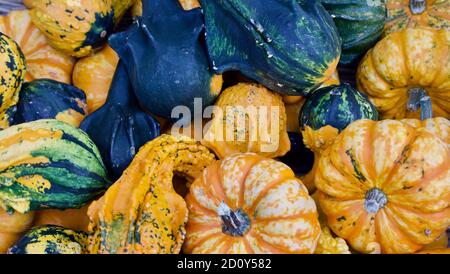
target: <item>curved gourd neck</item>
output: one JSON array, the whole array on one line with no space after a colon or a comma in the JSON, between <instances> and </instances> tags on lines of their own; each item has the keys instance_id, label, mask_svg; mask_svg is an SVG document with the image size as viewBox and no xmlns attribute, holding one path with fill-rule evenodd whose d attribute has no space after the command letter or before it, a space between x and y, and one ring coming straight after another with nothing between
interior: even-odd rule
<instances>
[{"instance_id":1,"label":"curved gourd neck","mask_svg":"<svg viewBox=\"0 0 450 274\"><path fill-rule=\"evenodd\" d=\"M415 112L419 110L420 108L420 119L423 120L429 119L433 117L431 99L423 88L412 88L408 91L409 95L408 93L409 99L408 97L407 107L408 111Z\"/></svg>"},{"instance_id":2,"label":"curved gourd neck","mask_svg":"<svg viewBox=\"0 0 450 274\"><path fill-rule=\"evenodd\" d=\"M222 218L222 230L225 234L236 237L241 237L246 234L250 227L250 220L247 214L240 209L235 211L231 210L230 207L223 202L221 202L217 210L218 215Z\"/></svg>"},{"instance_id":3,"label":"curved gourd neck","mask_svg":"<svg viewBox=\"0 0 450 274\"><path fill-rule=\"evenodd\" d=\"M412 14L417 15L422 14L426 9L426 4L427 6L426 0L410 0L409 3L409 7Z\"/></svg>"}]
</instances>

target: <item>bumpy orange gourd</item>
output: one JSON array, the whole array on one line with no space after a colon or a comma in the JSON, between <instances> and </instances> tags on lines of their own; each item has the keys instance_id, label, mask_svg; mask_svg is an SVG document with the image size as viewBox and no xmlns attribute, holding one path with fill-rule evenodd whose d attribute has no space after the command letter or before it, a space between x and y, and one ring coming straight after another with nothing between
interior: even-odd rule
<instances>
[{"instance_id":1,"label":"bumpy orange gourd","mask_svg":"<svg viewBox=\"0 0 450 274\"><path fill-rule=\"evenodd\" d=\"M253 152L271 158L281 156L290 150L290 143L286 129L286 113L284 104L281 96L270 91L264 87L259 85L247 83L241 83L223 91L216 103L215 107L219 110L214 116L202 142L206 146L214 151L219 158L223 158L236 153Z\"/></svg>"},{"instance_id":2,"label":"bumpy orange gourd","mask_svg":"<svg viewBox=\"0 0 450 274\"><path fill-rule=\"evenodd\" d=\"M25 232L31 227L34 216L33 212L22 214L17 212L9 214L4 210L0 208L0 254L4 254L12 244L13 245L21 236Z\"/></svg>"},{"instance_id":3,"label":"bumpy orange gourd","mask_svg":"<svg viewBox=\"0 0 450 274\"><path fill-rule=\"evenodd\" d=\"M315 184L318 190L320 206L326 216L329 227L340 237L346 240L355 250L366 253L374 252L391 253L414 253L425 245L431 243L443 233L450 224L450 149L447 144L429 130L422 128L415 128L399 121L387 120L377 122L369 120L358 120L347 127L336 139L334 143L321 154L315 177Z\"/></svg>"},{"instance_id":4,"label":"bumpy orange gourd","mask_svg":"<svg viewBox=\"0 0 450 274\"><path fill-rule=\"evenodd\" d=\"M45 36L33 24L28 10L21 10L17 11L12 11L4 16L0 16L0 31L10 37L18 43L26 59L26 63L27 69L25 77L25 81L29 82L35 79L39 79L46 78L69 84L71 83L71 78L73 67L75 62L74 58L64 54L54 49L49 45Z\"/></svg>"},{"instance_id":5,"label":"bumpy orange gourd","mask_svg":"<svg viewBox=\"0 0 450 274\"><path fill-rule=\"evenodd\" d=\"M414 127L419 128L421 127L431 131L439 137L450 146L450 122L448 119L440 117L436 117L436 118L427 119L422 121L421 120L413 119L405 119L401 120L401 121L410 125Z\"/></svg>"},{"instance_id":6,"label":"bumpy orange gourd","mask_svg":"<svg viewBox=\"0 0 450 274\"><path fill-rule=\"evenodd\" d=\"M387 34L407 28L422 26L431 27L437 29L450 29L450 2L447 0L386 0L387 16L387 20L385 26L385 34Z\"/></svg>"},{"instance_id":7,"label":"bumpy orange gourd","mask_svg":"<svg viewBox=\"0 0 450 274\"><path fill-rule=\"evenodd\" d=\"M144 145L120 178L107 191L104 196L90 205L88 212L89 218L90 244L89 249L90 253L135 253L156 254L179 253L185 237L185 225L188 215L186 204L183 198L175 192L172 183L173 173L179 173L189 177L194 177L200 174L206 166L213 162L214 155L190 138L163 135Z\"/></svg>"},{"instance_id":8,"label":"bumpy orange gourd","mask_svg":"<svg viewBox=\"0 0 450 274\"><path fill-rule=\"evenodd\" d=\"M85 92L88 106L89 113L92 113L105 103L114 74L119 60L118 56L113 49L106 45L105 48L91 56L85 57L79 60L76 64L73 71L73 84Z\"/></svg>"},{"instance_id":9,"label":"bumpy orange gourd","mask_svg":"<svg viewBox=\"0 0 450 274\"><path fill-rule=\"evenodd\" d=\"M286 253L313 253L316 247L320 233L320 227L315 203L300 180L296 179L292 170L283 163L251 153L233 155L211 165L194 181L186 198L189 211L186 240L183 247L184 253L221 254Z\"/></svg>"},{"instance_id":10,"label":"bumpy orange gourd","mask_svg":"<svg viewBox=\"0 0 450 274\"><path fill-rule=\"evenodd\" d=\"M370 100L377 108L382 118L388 119L415 118L420 117L419 106L420 100L428 95L431 99L434 117L441 117L450 118L450 31L421 28L411 28L388 35L366 54L358 68L357 77L357 83L359 90L367 94Z\"/></svg>"}]
</instances>

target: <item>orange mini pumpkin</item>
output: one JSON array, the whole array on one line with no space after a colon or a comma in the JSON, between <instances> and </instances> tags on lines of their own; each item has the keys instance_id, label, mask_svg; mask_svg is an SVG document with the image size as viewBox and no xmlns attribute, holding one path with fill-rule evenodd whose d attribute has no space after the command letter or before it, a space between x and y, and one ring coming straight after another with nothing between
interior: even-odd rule
<instances>
[{"instance_id":1,"label":"orange mini pumpkin","mask_svg":"<svg viewBox=\"0 0 450 274\"><path fill-rule=\"evenodd\" d=\"M209 254L213 253L234 254L275 253L313 253L316 247L320 233L320 227L315 203L300 180L296 179L292 170L283 163L251 153L235 155L214 163L204 170L203 175L197 178L192 185L186 199L189 210L189 215L186 238L183 249L185 253L198 253Z\"/></svg>"},{"instance_id":2,"label":"orange mini pumpkin","mask_svg":"<svg viewBox=\"0 0 450 274\"><path fill-rule=\"evenodd\" d=\"M315 184L318 190L320 206L326 216L329 227L340 237L346 240L355 250L366 253L381 251L383 253L413 253L436 240L447 228L450 224L450 150L447 144L429 130L422 128L415 128L399 121L387 120L378 122L369 120L360 120L349 125L321 155L315 177Z\"/></svg>"},{"instance_id":3,"label":"orange mini pumpkin","mask_svg":"<svg viewBox=\"0 0 450 274\"><path fill-rule=\"evenodd\" d=\"M12 11L4 16L0 16L0 32L4 33L17 42L21 49L26 59L26 65L27 69L25 77L25 81L29 82L35 79L39 79L46 78L69 84L71 83L71 77L75 59L52 48L48 43L46 37L42 34L38 28L33 25L28 10L20 10L18 11Z\"/></svg>"}]
</instances>

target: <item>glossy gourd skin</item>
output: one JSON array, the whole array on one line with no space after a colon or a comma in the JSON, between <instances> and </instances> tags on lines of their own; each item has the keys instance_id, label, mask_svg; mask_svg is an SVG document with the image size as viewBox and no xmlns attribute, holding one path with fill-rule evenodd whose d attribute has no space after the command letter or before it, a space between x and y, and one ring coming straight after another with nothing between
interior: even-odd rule
<instances>
[{"instance_id":1,"label":"glossy gourd skin","mask_svg":"<svg viewBox=\"0 0 450 274\"><path fill-rule=\"evenodd\" d=\"M185 137L176 137L168 135L163 135L144 145L120 178L111 186L102 198L92 203L88 212L90 220L90 241L89 250L91 254L120 253L169 254L179 253L185 237L185 225L188 215L186 204L183 198L175 192L172 183L174 172L192 178L200 175L204 168L214 161L214 155L205 147L198 144L192 139Z\"/></svg>"},{"instance_id":2,"label":"glossy gourd skin","mask_svg":"<svg viewBox=\"0 0 450 274\"><path fill-rule=\"evenodd\" d=\"M342 54L340 60L340 64L348 64L355 61L374 45L383 32L386 14L386 7L384 1L350 0L320 0L325 9L330 13L335 23L342 41Z\"/></svg>"},{"instance_id":3,"label":"glossy gourd skin","mask_svg":"<svg viewBox=\"0 0 450 274\"><path fill-rule=\"evenodd\" d=\"M8 127L12 121L12 116L15 110L15 106L19 98L19 92L23 83L26 71L26 63L25 58L17 43L7 36L0 32L0 110L0 130Z\"/></svg>"},{"instance_id":4,"label":"glossy gourd skin","mask_svg":"<svg viewBox=\"0 0 450 274\"><path fill-rule=\"evenodd\" d=\"M88 108L88 112L92 113L104 104L108 95L108 93L119 59L115 51L108 46L105 46L102 50L91 56L88 56L78 60L74 68L72 77L74 85L84 91L86 95Z\"/></svg>"},{"instance_id":5,"label":"glossy gourd skin","mask_svg":"<svg viewBox=\"0 0 450 274\"><path fill-rule=\"evenodd\" d=\"M69 84L71 83L72 71L75 63L75 59L54 49L49 45L45 36L32 22L28 10L12 11L4 16L0 16L0 31L10 37L18 43L26 59L27 71L25 77L25 81L29 82L35 79L50 79Z\"/></svg>"},{"instance_id":6,"label":"glossy gourd skin","mask_svg":"<svg viewBox=\"0 0 450 274\"><path fill-rule=\"evenodd\" d=\"M131 87L128 75L123 63L119 63L118 67L114 76L106 103L99 109L95 112L91 114L81 123L80 128L87 133L98 147L110 175L114 179L119 178L124 170L126 169L141 146L160 135L160 124L150 115L141 110Z\"/></svg>"},{"instance_id":7,"label":"glossy gourd skin","mask_svg":"<svg viewBox=\"0 0 450 274\"><path fill-rule=\"evenodd\" d=\"M187 106L194 114L194 98L201 98L204 107L211 105L221 90L222 82L222 76L216 76L209 70L207 54L201 38L204 34L204 26L202 14L200 8L185 12L177 0L156 1L150 0L143 0L143 16L136 19L134 23L127 31L113 35L109 40L109 44L119 55L128 71L133 89L141 105L150 112L167 119L178 120L180 117L172 117L172 110L178 106Z\"/></svg>"},{"instance_id":8,"label":"glossy gourd skin","mask_svg":"<svg viewBox=\"0 0 450 274\"><path fill-rule=\"evenodd\" d=\"M69 124L77 128L87 113L87 108L85 95L82 90L70 85L52 80L48 79L39 79L31 82L24 83L22 87L17 105L17 110L14 116L14 124L19 124L44 119L55 119Z\"/></svg>"},{"instance_id":9,"label":"glossy gourd skin","mask_svg":"<svg viewBox=\"0 0 450 274\"><path fill-rule=\"evenodd\" d=\"M242 83L229 88L222 92L214 106L224 112L215 116L211 122L210 126L201 143L213 150L220 159L236 153L254 152L267 157L272 158L284 155L290 150L290 144L286 129L286 111L281 96L270 91L261 85ZM229 131L232 131L232 138L229 138Z\"/></svg>"},{"instance_id":10,"label":"glossy gourd skin","mask_svg":"<svg viewBox=\"0 0 450 274\"><path fill-rule=\"evenodd\" d=\"M63 209L80 207L103 192L109 185L106 175L106 171L97 148L84 132L68 124L55 120L39 120L10 127L0 132L0 207L24 213L33 210L48 208L56 208Z\"/></svg>"},{"instance_id":11,"label":"glossy gourd skin","mask_svg":"<svg viewBox=\"0 0 450 274\"><path fill-rule=\"evenodd\" d=\"M86 254L87 235L85 233L72 230L57 226L49 226L44 226L33 228L29 231L17 242L8 250L8 254Z\"/></svg>"},{"instance_id":12,"label":"glossy gourd skin","mask_svg":"<svg viewBox=\"0 0 450 274\"><path fill-rule=\"evenodd\" d=\"M314 253L320 233L320 227L315 203L300 180L296 179L291 169L283 163L250 153L236 154L214 163L204 170L203 175L198 177L190 187L190 191L186 198L189 211L186 240L183 247L183 251L188 254L260 254L283 253Z\"/></svg>"},{"instance_id":13,"label":"glossy gourd skin","mask_svg":"<svg viewBox=\"0 0 450 274\"><path fill-rule=\"evenodd\" d=\"M433 117L439 117L450 118L450 60L450 30L437 30L425 28L410 28L388 35L383 39L372 49L368 52L359 65L357 75L357 89L366 94L379 111L381 119L419 118L422 112L410 105L411 98L414 104L426 95L431 98ZM417 98L412 95L417 88L424 94Z\"/></svg>"},{"instance_id":14,"label":"glossy gourd skin","mask_svg":"<svg viewBox=\"0 0 450 274\"><path fill-rule=\"evenodd\" d=\"M95 1L89 0L81 0L77 1L67 0L36 0L31 3L32 8L30 12L33 22L46 36L50 44L55 48L67 54L77 57L83 57L91 54L106 43L108 36L112 33L114 25L114 11L111 0L99 0Z\"/></svg>"},{"instance_id":15,"label":"glossy gourd skin","mask_svg":"<svg viewBox=\"0 0 450 274\"><path fill-rule=\"evenodd\" d=\"M34 212L23 214L16 212L8 212L0 208L0 254L6 253L9 248L31 227L33 222L34 216Z\"/></svg>"},{"instance_id":16,"label":"glossy gourd skin","mask_svg":"<svg viewBox=\"0 0 450 274\"><path fill-rule=\"evenodd\" d=\"M387 18L385 26L385 35L402 30L406 28L425 27L429 27L437 29L450 29L450 2L447 0L386 0L387 12ZM410 4L414 4L412 9Z\"/></svg>"},{"instance_id":17,"label":"glossy gourd skin","mask_svg":"<svg viewBox=\"0 0 450 274\"><path fill-rule=\"evenodd\" d=\"M290 95L306 95L317 88L333 74L339 61L341 45L339 36L332 19L318 1L294 0L268 0L264 1L224 0L200 0L205 16L207 34L206 40L212 68L218 73L233 70L237 70L247 77L264 85L271 90Z\"/></svg>"},{"instance_id":18,"label":"glossy gourd skin","mask_svg":"<svg viewBox=\"0 0 450 274\"><path fill-rule=\"evenodd\" d=\"M386 253L412 253L433 242L450 226L450 150L447 144L428 129L412 127L403 122L392 120L375 121L367 120L360 120L349 125L321 155L315 178L315 184L318 190L320 206L327 217L328 226L340 237L346 240L355 250L365 253L377 252Z\"/></svg>"}]
</instances>

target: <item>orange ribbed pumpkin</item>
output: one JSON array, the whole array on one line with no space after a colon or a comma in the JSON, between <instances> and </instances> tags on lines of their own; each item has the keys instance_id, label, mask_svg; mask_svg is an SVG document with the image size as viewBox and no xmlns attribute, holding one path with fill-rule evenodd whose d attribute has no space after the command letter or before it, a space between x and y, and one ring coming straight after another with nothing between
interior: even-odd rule
<instances>
[{"instance_id":1,"label":"orange ribbed pumpkin","mask_svg":"<svg viewBox=\"0 0 450 274\"><path fill-rule=\"evenodd\" d=\"M358 120L347 127L321 155L315 177L315 184L319 192L320 207L326 215L329 227L340 237L346 240L355 250L366 253L381 251L383 253L413 253L436 240L450 225L450 149L447 144L429 130L422 128L415 128L403 122L392 120L377 121L365 120Z\"/></svg>"},{"instance_id":2,"label":"orange ribbed pumpkin","mask_svg":"<svg viewBox=\"0 0 450 274\"><path fill-rule=\"evenodd\" d=\"M95 111L105 103L114 74L119 60L118 56L113 49L107 46L100 51L91 56L85 57L79 60L76 64L73 71L73 81L74 85L84 91L86 95L88 107L88 112L91 113Z\"/></svg>"},{"instance_id":3,"label":"orange ribbed pumpkin","mask_svg":"<svg viewBox=\"0 0 450 274\"><path fill-rule=\"evenodd\" d=\"M26 59L27 71L25 77L25 81L30 81L43 78L51 79L70 84L75 59L52 48L48 43L46 37L42 34L38 28L33 25L28 10L20 10L18 11L11 11L8 15L0 16L0 31L10 37L18 43Z\"/></svg>"},{"instance_id":4,"label":"orange ribbed pumpkin","mask_svg":"<svg viewBox=\"0 0 450 274\"><path fill-rule=\"evenodd\" d=\"M183 249L185 253L222 254L283 253L313 253L316 247L320 233L320 226L315 203L300 180L296 179L292 170L283 163L250 153L235 155L214 163L205 169L202 176L198 177L190 187L190 192L186 198L189 211L188 223L186 229L186 238Z\"/></svg>"}]
</instances>

